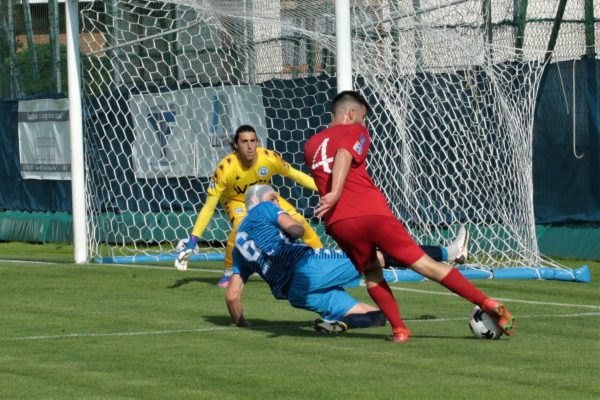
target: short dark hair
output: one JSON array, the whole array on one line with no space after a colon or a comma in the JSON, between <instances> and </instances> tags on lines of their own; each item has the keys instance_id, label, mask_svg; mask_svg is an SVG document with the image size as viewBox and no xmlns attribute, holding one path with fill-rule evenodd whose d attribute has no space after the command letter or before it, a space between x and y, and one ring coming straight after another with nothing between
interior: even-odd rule
<instances>
[{"instance_id":1,"label":"short dark hair","mask_svg":"<svg viewBox=\"0 0 600 400\"><path fill-rule=\"evenodd\" d=\"M343 106L347 105L351 103L358 104L365 106L367 114L371 112L371 108L366 100L359 92L351 90L347 90L341 92L336 95L332 101L332 111L335 115L339 106Z\"/></svg>"},{"instance_id":2,"label":"short dark hair","mask_svg":"<svg viewBox=\"0 0 600 400\"><path fill-rule=\"evenodd\" d=\"M256 131L254 127L250 125L246 124L243 125L239 126L236 130L231 142L230 141L230 145L233 151L237 150L235 146L242 132L254 132L256 136Z\"/></svg>"}]
</instances>

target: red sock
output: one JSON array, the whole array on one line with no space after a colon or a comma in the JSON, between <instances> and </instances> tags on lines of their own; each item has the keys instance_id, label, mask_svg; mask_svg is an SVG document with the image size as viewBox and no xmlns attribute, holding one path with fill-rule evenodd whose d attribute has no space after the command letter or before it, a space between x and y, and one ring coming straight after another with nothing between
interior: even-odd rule
<instances>
[{"instance_id":1,"label":"red sock","mask_svg":"<svg viewBox=\"0 0 600 400\"><path fill-rule=\"evenodd\" d=\"M477 305L482 305L487 296L480 291L474 286L457 270L453 268L441 281L440 283L448 289L469 301Z\"/></svg>"},{"instance_id":2,"label":"red sock","mask_svg":"<svg viewBox=\"0 0 600 400\"><path fill-rule=\"evenodd\" d=\"M392 328L402 328L406 329L406 326L401 318L399 308L389 286L386 281L382 281L372 287L367 289L369 294L373 300L379 307L391 324Z\"/></svg>"}]
</instances>

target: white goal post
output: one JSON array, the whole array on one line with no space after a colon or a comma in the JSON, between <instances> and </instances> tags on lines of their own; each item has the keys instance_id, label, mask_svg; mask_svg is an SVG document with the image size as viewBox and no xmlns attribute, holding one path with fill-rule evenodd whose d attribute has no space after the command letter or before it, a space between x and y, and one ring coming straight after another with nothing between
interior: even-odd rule
<instances>
[{"instance_id":1,"label":"white goal post","mask_svg":"<svg viewBox=\"0 0 600 400\"><path fill-rule=\"evenodd\" d=\"M446 244L463 225L472 233L470 267L491 277L502 276L502 270L527 271L525 275L547 279L557 271L558 279L579 280L575 273L542 256L537 246L533 208L532 161L532 133L536 96L544 66L544 51L513 47L512 31L493 25L513 14L513 0L484 1L478 0L335 0L183 0L163 1L115 0L80 4L81 93L85 163L73 157L73 168L85 166L85 191L74 181L74 225L87 232L85 245L76 239L76 259L91 257L100 262L173 260L176 243L188 236L205 197L205 189L219 160L229 151L228 141L238 125L254 124L262 145L278 152L296 168L304 170L302 153L306 139L330 123L329 102L336 93L347 88L361 91L375 111L367 119L373 142L368 167L375 181L385 193L395 214L401 219L420 244ZM319 196L279 177L273 184L312 222L328 247L335 245L312 214ZM222 251L230 225L219 209L202 239L211 253ZM75 196L85 194L85 214L75 209ZM73 108L76 94L69 90Z\"/></svg>"},{"instance_id":2,"label":"white goal post","mask_svg":"<svg viewBox=\"0 0 600 400\"><path fill-rule=\"evenodd\" d=\"M85 171L81 95L81 71L79 45L79 27L78 4L77 0L66 0L65 8L66 20L67 54L68 80L69 114L70 144L71 152L71 179L72 201L73 231L74 257L75 263L81 264L88 262L88 242L86 226L87 225L85 197Z\"/></svg>"}]
</instances>

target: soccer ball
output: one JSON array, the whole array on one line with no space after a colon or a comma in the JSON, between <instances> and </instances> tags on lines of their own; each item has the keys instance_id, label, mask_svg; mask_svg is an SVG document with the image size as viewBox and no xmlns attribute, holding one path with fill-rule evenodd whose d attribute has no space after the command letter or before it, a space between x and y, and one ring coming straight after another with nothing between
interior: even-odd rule
<instances>
[{"instance_id":1,"label":"soccer ball","mask_svg":"<svg viewBox=\"0 0 600 400\"><path fill-rule=\"evenodd\" d=\"M498 339L503 334L502 330L498 327L494 318L487 313L482 310L478 305L473 310L470 317L469 322L469 327L471 331L476 338L485 339Z\"/></svg>"}]
</instances>

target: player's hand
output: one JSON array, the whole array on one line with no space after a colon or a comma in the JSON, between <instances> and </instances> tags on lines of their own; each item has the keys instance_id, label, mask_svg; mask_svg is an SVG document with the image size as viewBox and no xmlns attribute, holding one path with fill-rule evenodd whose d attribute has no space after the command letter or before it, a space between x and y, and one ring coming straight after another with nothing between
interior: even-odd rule
<instances>
[{"instance_id":1,"label":"player's hand","mask_svg":"<svg viewBox=\"0 0 600 400\"><path fill-rule=\"evenodd\" d=\"M179 240L175 248L176 251L180 252L184 250L185 250L186 247L189 241L189 239L185 238L187 239L183 239Z\"/></svg>"},{"instance_id":2,"label":"player's hand","mask_svg":"<svg viewBox=\"0 0 600 400\"><path fill-rule=\"evenodd\" d=\"M192 255L193 251L192 249L188 249L180 252L175 262L175 268L180 271L184 271L187 270L188 262Z\"/></svg>"},{"instance_id":3,"label":"player's hand","mask_svg":"<svg viewBox=\"0 0 600 400\"><path fill-rule=\"evenodd\" d=\"M338 196L331 192L321 197L317 206L315 209L315 217L322 218L326 213L330 211L337 202L339 198Z\"/></svg>"}]
</instances>

